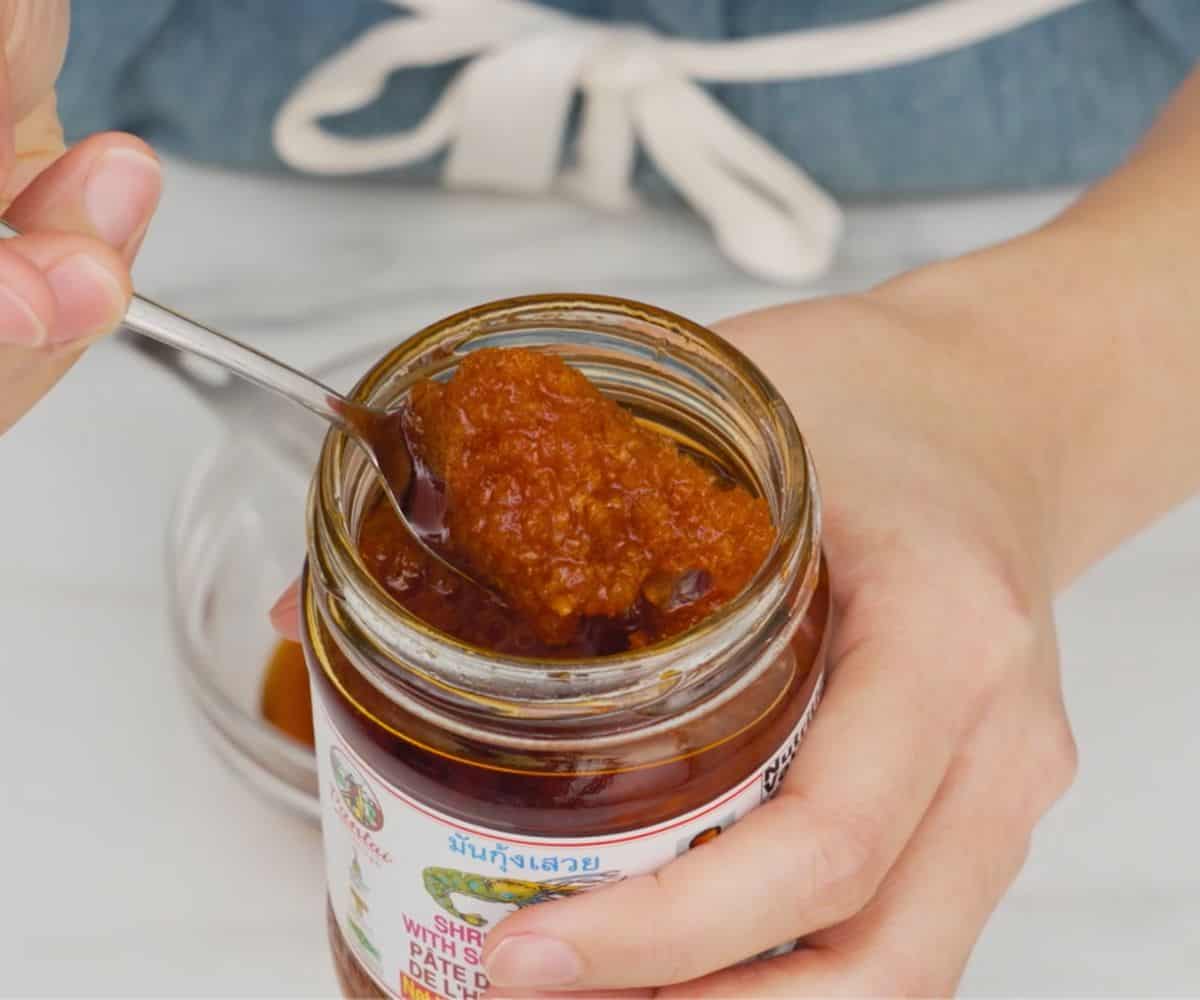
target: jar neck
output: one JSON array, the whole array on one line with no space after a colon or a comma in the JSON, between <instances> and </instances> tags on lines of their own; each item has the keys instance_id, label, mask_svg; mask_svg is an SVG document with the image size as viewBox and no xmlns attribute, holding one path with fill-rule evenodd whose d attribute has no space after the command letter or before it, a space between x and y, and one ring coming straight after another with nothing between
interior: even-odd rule
<instances>
[{"instance_id":1,"label":"jar neck","mask_svg":"<svg viewBox=\"0 0 1200 1000\"><path fill-rule=\"evenodd\" d=\"M819 509L811 461L787 406L757 369L722 339L685 319L648 306L596 296L537 296L485 305L451 317L419 333L378 362L353 391L354 399L380 408L395 405L419 378L448 376L463 356L483 347L524 347L553 352L582 371L604 394L631 409L645 423L686 439L759 490L770 506L777 536L765 562L745 590L692 630L646 649L590 659L540 660L509 656L469 645L440 632L407 611L369 574L356 545L360 523L377 492L373 469L339 431L330 431L322 452L309 503L309 585L306 591L306 625L318 641L332 640L348 663L392 702L443 727L469 734L485 730L492 741L557 741L566 737L596 739L678 723L691 712L709 711L744 688L786 650L817 586L820 566Z\"/></svg>"}]
</instances>

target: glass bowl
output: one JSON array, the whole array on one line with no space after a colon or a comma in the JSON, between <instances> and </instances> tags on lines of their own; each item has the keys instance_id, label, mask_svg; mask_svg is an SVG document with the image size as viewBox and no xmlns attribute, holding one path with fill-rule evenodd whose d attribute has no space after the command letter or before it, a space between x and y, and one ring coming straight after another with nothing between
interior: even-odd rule
<instances>
[{"instance_id":1,"label":"glass bowl","mask_svg":"<svg viewBox=\"0 0 1200 1000\"><path fill-rule=\"evenodd\" d=\"M185 688L198 711L204 736L223 760L258 791L279 804L314 821L318 819L317 780L313 751L267 723L258 712L264 671L277 640L267 618L270 607L299 570L305 553L304 507L308 485L326 426L290 403L248 385L230 382L217 388L198 380L177 360L167 365L217 409L229 430L199 458L184 481L173 508L167 537L169 609ZM330 387L348 391L370 365L394 345L394 341L357 349L313 370Z\"/></svg>"}]
</instances>

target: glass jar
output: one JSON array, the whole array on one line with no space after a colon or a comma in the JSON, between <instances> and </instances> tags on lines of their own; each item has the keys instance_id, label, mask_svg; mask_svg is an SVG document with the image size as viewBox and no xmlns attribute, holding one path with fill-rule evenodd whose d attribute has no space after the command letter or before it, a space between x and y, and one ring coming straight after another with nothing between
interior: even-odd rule
<instances>
[{"instance_id":1,"label":"glass jar","mask_svg":"<svg viewBox=\"0 0 1200 1000\"><path fill-rule=\"evenodd\" d=\"M360 451L336 431L327 436L310 496L308 560L303 585L303 633L311 673L328 881L330 937L341 985L348 995L470 997L487 987L480 959L485 932L509 911L653 870L710 839L775 792L815 709L823 681L830 603L820 544L818 494L808 452L786 404L752 363L711 332L667 311L613 297L549 295L512 299L478 307L435 323L386 355L360 381L353 398L377 407L394 405L418 378L448 378L465 354L487 347L524 347L558 354L647 426L670 436L768 500L778 535L763 565L746 590L692 630L646 649L592 659L543 661L506 656L447 637L408 612L367 571L356 544L360 522L378 495L374 475Z\"/></svg>"}]
</instances>

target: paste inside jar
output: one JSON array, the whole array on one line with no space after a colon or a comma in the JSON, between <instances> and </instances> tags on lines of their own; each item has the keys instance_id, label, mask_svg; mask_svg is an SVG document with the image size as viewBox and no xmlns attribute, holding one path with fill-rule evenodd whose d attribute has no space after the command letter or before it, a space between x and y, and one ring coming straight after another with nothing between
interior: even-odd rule
<instances>
[{"instance_id":1,"label":"paste inside jar","mask_svg":"<svg viewBox=\"0 0 1200 1000\"><path fill-rule=\"evenodd\" d=\"M659 433L640 425L630 412L602 395L583 375L553 355L519 349L485 349L467 356L447 382L423 381L414 386L404 431L417 468L409 514L448 557L495 590L475 586L427 556L382 497L369 509L358 542L369 572L408 610L442 632L498 652L548 659L612 654L650 644L691 628L743 589L764 560L775 533L766 502ZM312 746L311 705L300 646L285 641L275 651L263 686L263 717L296 740Z\"/></svg>"},{"instance_id":2,"label":"paste inside jar","mask_svg":"<svg viewBox=\"0 0 1200 1000\"><path fill-rule=\"evenodd\" d=\"M440 630L470 643L506 653L547 658L611 654L648 645L687 630L743 590L763 562L775 535L767 502L685 452L671 439L640 424L630 412L603 395L582 374L554 355L521 349L484 349L466 356L449 380L417 382L411 394L405 432L416 468L416 482L408 510L451 559L504 598L468 582L430 559L412 540L386 501L377 502L362 523L359 545L369 571L408 610Z\"/></svg>"}]
</instances>

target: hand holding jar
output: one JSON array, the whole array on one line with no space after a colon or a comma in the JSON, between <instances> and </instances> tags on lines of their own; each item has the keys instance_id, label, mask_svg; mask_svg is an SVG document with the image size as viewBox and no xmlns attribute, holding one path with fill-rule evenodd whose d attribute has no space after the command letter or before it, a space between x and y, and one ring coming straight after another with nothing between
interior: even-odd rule
<instances>
[{"instance_id":1,"label":"hand holding jar","mask_svg":"<svg viewBox=\"0 0 1200 1000\"><path fill-rule=\"evenodd\" d=\"M144 235L160 193L158 160L145 144L131 136L113 133L93 136L66 153L55 106L54 85L67 44L69 0L0 0L0 36L3 40L0 93L0 204L8 221L27 235L0 244L0 434L7 429L65 373L89 341L111 330L123 315L130 292L129 268Z\"/></svg>"},{"instance_id":2,"label":"hand holding jar","mask_svg":"<svg viewBox=\"0 0 1200 1000\"><path fill-rule=\"evenodd\" d=\"M778 795L715 840L648 876L513 915L490 936L484 958L495 996L528 996L531 988L571 987L683 998L715 996L942 995L952 993L987 917L1022 865L1031 831L1043 812L1065 791L1075 771L1074 749L1061 699L1050 601L1054 588L1042 498L1029 486L1039 458L995 384L996 371L946 349L955 326L912 307L905 283L859 298L805 303L741 317L717 327L766 371L789 402L813 451L824 498L824 544L832 571L835 624L827 693ZM789 954L740 965L741 961L798 938L802 946Z\"/></svg>"},{"instance_id":3,"label":"hand holding jar","mask_svg":"<svg viewBox=\"0 0 1200 1000\"><path fill-rule=\"evenodd\" d=\"M516 911L490 930L480 958L495 997L600 991L604 996L731 997L830 995L943 995L953 991L988 916L1021 868L1037 820L1071 783L1077 760L1060 690L1052 601L1054 594L1113 547L1200 488L1194 440L1200 436L1200 344L1194 336L1195 284L1174 262L1194 258L1196 199L1188 195L1200 151L1198 77L1186 87L1132 162L1045 229L985 252L923 269L861 296L802 303L741 317L717 328L767 373L795 413L820 469L836 623L825 700L777 796L730 829L650 874ZM295 635L295 597L277 608L276 624ZM787 954L745 962L792 940L800 946ZM1176 202L1148 202L1146 192L1180 191Z\"/></svg>"},{"instance_id":4,"label":"hand holding jar","mask_svg":"<svg viewBox=\"0 0 1200 1000\"><path fill-rule=\"evenodd\" d=\"M794 305L740 318L719 328L768 372L795 412L821 473L837 626L827 696L778 796L721 837L649 877L514 915L490 936L485 957L496 995L529 995L533 986L604 990L604 996L731 997L946 994L952 992L985 921L1021 866L1035 822L1071 781L1077 762L1061 698L1052 607L1054 594L1125 539L1200 490L1197 285L1183 261L1195 260L1200 207L1193 180L1200 157L1200 76L1193 74L1129 163L1043 229L999 247L915 272L863 296ZM802 946L789 955L730 968L732 964L795 936Z\"/></svg>"},{"instance_id":5,"label":"hand holding jar","mask_svg":"<svg viewBox=\"0 0 1200 1000\"><path fill-rule=\"evenodd\" d=\"M836 617L827 694L776 796L748 814L727 795L806 722L822 654L824 586L791 600L805 619L792 648L799 673L781 664L719 710L685 700L664 721L668 752L629 737L629 722L583 740L584 718L571 716L572 749L514 726L527 715L536 729L569 717L502 653L469 660L449 645L424 662L430 634L377 662L378 651L405 637L375 630L388 609L353 581L354 561L338 541L356 535L337 498L359 494L358 473L334 471L355 453L323 458L315 496L306 636L316 680L319 768L330 770L326 824L335 956L348 994L364 995L405 982L446 996L454 974L484 969L497 996L563 987L613 990L665 988L666 996L940 993L951 992L988 914L1021 865L1032 826L1072 779L1073 747L1060 699L1054 641L1044 496L1026 488L1041 454L1010 446L1013 414L992 388L995 371L944 349L950 319L914 310L909 297L912 278L867 296L796 305L728 321L718 329L769 373L804 427L823 477L825 550L830 560ZM529 340L580 321L595 340L599 327L625 333L624 305L536 300L482 307L417 336L367 380L382 392L411 359L446 356L479 331ZM698 381L697 410L768 428L779 398L748 409L754 375L695 333L677 357L671 345L689 329L639 306L676 371L708 349L729 363ZM593 846L599 872L620 868L631 825L670 841L663 868L630 862L636 874L586 892L558 891L569 855L567 828ZM762 477L782 534L799 546L783 591L818 573L802 498L809 485L801 464L789 477ZM370 516L358 531L362 555L382 580L410 580L419 570L387 558ZM491 927L475 901L548 886L557 891ZM744 655L711 642L700 657L750 676L764 654ZM567 333L549 349L578 351L581 368L600 373L620 337L594 358ZM756 446L776 450L762 468L788 468L788 420ZM495 457L493 485L530 450L529 431L512 429L519 450ZM482 605L438 627L471 636L488 614ZM438 683L423 693L389 668L407 662ZM546 859L527 855L559 836L554 878L545 882ZM676 676L691 671L687 642L667 653ZM769 646L780 615L768 611L753 638ZM467 465L473 469L509 443L492 439ZM486 414L465 411L449 426L478 428ZM658 693L633 714L663 717ZM740 965L801 939L801 949ZM286 608L276 616L294 637L298 622ZM403 917L387 916L391 893L403 899ZM442 835L425 833L426 815L442 825ZM675 385L676 419L688 395ZM449 710L436 701L449 690L457 699ZM505 533L520 529L505 507ZM416 693L422 708L399 710Z\"/></svg>"},{"instance_id":6,"label":"hand holding jar","mask_svg":"<svg viewBox=\"0 0 1200 1000\"><path fill-rule=\"evenodd\" d=\"M1061 701L1051 600L1056 592L1125 539L1200 489L1197 310L1196 282L1178 262L1194 259L1198 211L1193 182L1200 155L1200 77L1193 76L1129 163L1043 230L990 250L913 273L862 297L795 305L733 320L719 328L769 373L796 413L821 472L837 625L827 697L779 795L724 836L646 879L516 914L488 939L487 967L496 982L521 995L538 983L667 997L873 995L942 995L953 991L975 940L1022 863L1035 822L1072 780L1076 756ZM790 955L732 968L730 964L796 935L802 945Z\"/></svg>"}]
</instances>

